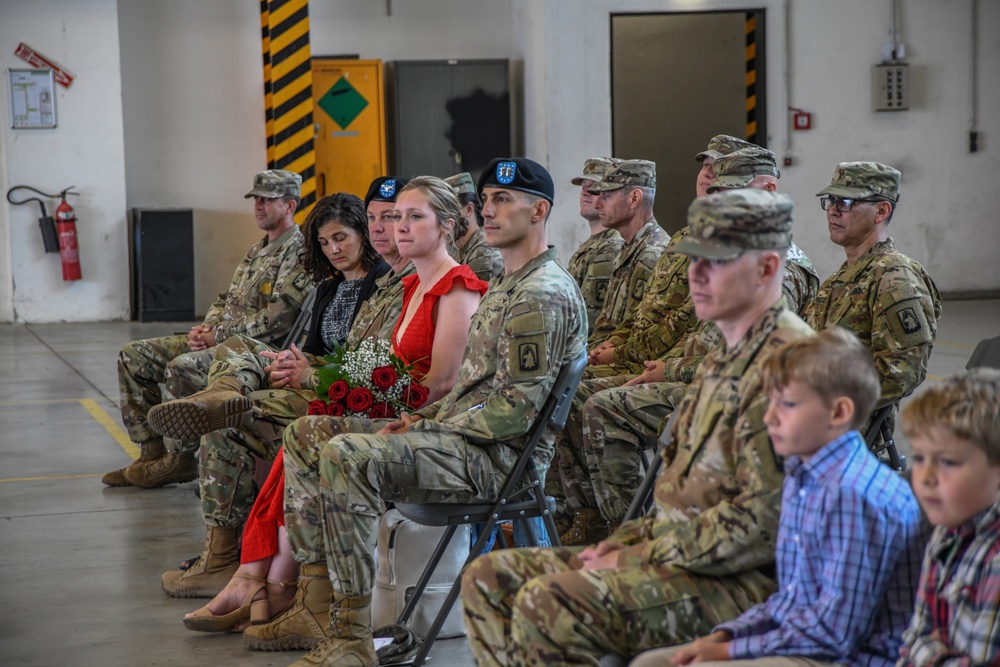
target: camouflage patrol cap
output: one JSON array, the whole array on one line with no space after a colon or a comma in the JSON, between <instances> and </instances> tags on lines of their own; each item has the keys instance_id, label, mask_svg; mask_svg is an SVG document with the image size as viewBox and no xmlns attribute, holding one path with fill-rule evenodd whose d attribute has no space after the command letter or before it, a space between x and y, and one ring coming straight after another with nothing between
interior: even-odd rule
<instances>
[{"instance_id":1,"label":"camouflage patrol cap","mask_svg":"<svg viewBox=\"0 0 1000 667\"><path fill-rule=\"evenodd\" d=\"M716 178L706 190L711 193L721 189L733 189L747 187L757 175L767 175L779 177L780 173L776 165L775 155L769 150L756 146L752 146L724 155L716 159L712 168Z\"/></svg>"},{"instance_id":2,"label":"camouflage patrol cap","mask_svg":"<svg viewBox=\"0 0 1000 667\"><path fill-rule=\"evenodd\" d=\"M465 194L476 195L476 187L470 173L463 172L444 179L452 188L457 196Z\"/></svg>"},{"instance_id":3,"label":"camouflage patrol cap","mask_svg":"<svg viewBox=\"0 0 1000 667\"><path fill-rule=\"evenodd\" d=\"M299 174L284 170L268 170L255 174L253 189L244 198L258 197L273 198L288 196L300 197L302 179Z\"/></svg>"},{"instance_id":4,"label":"camouflage patrol cap","mask_svg":"<svg viewBox=\"0 0 1000 667\"><path fill-rule=\"evenodd\" d=\"M756 147L756 144L728 135L717 135L711 139L706 150L701 152L696 155L695 160L699 162L703 162L705 158L711 157L714 161L723 156L745 148Z\"/></svg>"},{"instance_id":5,"label":"camouflage patrol cap","mask_svg":"<svg viewBox=\"0 0 1000 667\"><path fill-rule=\"evenodd\" d=\"M845 198L860 199L876 196L886 197L894 201L898 201L901 173L893 167L875 162L842 162L836 167L831 184L819 192L817 196L831 195Z\"/></svg>"},{"instance_id":6,"label":"camouflage patrol cap","mask_svg":"<svg viewBox=\"0 0 1000 667\"><path fill-rule=\"evenodd\" d=\"M482 171L477 184L477 191L481 194L483 189L487 187L521 191L545 199L551 204L554 200L554 184L548 171L540 164L528 158L515 157L511 158L496 158Z\"/></svg>"},{"instance_id":7,"label":"camouflage patrol cap","mask_svg":"<svg viewBox=\"0 0 1000 667\"><path fill-rule=\"evenodd\" d=\"M621 161L615 158L599 157L590 158L585 161L583 170L581 175L574 178L570 181L573 185L580 186L584 180L588 180L596 182L601 180L608 169Z\"/></svg>"},{"instance_id":8,"label":"camouflage patrol cap","mask_svg":"<svg viewBox=\"0 0 1000 667\"><path fill-rule=\"evenodd\" d=\"M691 256L713 260L734 259L748 250L759 250L787 248L791 242L792 211L793 205L791 198L786 195L753 189L739 189L719 192L695 199L688 209L689 234L675 244L674 250Z\"/></svg>"},{"instance_id":9,"label":"camouflage patrol cap","mask_svg":"<svg viewBox=\"0 0 1000 667\"><path fill-rule=\"evenodd\" d=\"M656 182L655 163L647 160L632 159L628 160L622 160L608 168L602 178L587 190L592 194L597 194L601 192L620 189L627 186L656 188Z\"/></svg>"},{"instance_id":10,"label":"camouflage patrol cap","mask_svg":"<svg viewBox=\"0 0 1000 667\"><path fill-rule=\"evenodd\" d=\"M372 201L376 201L394 203L399 193L407 183L409 179L402 179L391 176L380 176L372 181L369 188L364 201L366 209Z\"/></svg>"}]
</instances>

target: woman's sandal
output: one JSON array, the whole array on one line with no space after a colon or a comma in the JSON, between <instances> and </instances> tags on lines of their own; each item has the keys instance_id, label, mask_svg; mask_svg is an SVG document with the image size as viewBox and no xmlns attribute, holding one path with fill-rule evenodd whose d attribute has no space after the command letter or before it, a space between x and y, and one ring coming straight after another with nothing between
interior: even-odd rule
<instances>
[{"instance_id":1,"label":"woman's sandal","mask_svg":"<svg viewBox=\"0 0 1000 667\"><path fill-rule=\"evenodd\" d=\"M270 603L270 591L268 591L268 597L264 600L259 600L253 603L250 621L250 625L256 625L268 623L273 618L281 613L291 606L294 601L294 596L290 598L286 604L280 609L272 610ZM284 582L267 579L265 582L267 586L275 586L281 589L296 588L298 581L294 580L290 582Z\"/></svg>"},{"instance_id":2,"label":"woman's sandal","mask_svg":"<svg viewBox=\"0 0 1000 667\"><path fill-rule=\"evenodd\" d=\"M207 606L200 608L192 614L182 619L185 626L190 630L204 632L227 632L243 621L250 619L251 624L265 623L270 619L267 615L268 605L266 597L259 600L253 600L262 591L266 591L266 580L258 576L238 574L232 576L259 582L247 595L242 606L228 613L220 615L214 615L209 611Z\"/></svg>"}]
</instances>

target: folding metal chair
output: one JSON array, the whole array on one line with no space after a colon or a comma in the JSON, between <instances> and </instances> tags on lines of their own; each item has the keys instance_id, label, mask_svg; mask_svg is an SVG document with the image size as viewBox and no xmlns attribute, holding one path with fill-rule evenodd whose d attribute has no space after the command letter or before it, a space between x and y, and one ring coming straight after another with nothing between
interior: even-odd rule
<instances>
[{"instance_id":1,"label":"folding metal chair","mask_svg":"<svg viewBox=\"0 0 1000 667\"><path fill-rule=\"evenodd\" d=\"M653 502L653 490L658 474L663 462L661 451L672 441L672 428L677 416L677 411L675 408L658 438L657 447L651 458L647 460L644 451L641 455L646 466L644 476L622 521L625 522L643 515L649 511Z\"/></svg>"},{"instance_id":2,"label":"folding metal chair","mask_svg":"<svg viewBox=\"0 0 1000 667\"><path fill-rule=\"evenodd\" d=\"M497 522L503 520L521 521L535 545L536 539L527 518L542 517L554 546L560 546L554 521L555 499L544 495L544 486L535 467L533 457L537 445L547 430L557 431L564 427L572 401L587 361L588 357L584 354L562 367L551 392L529 433L529 438L497 498L493 503L470 504L439 503L435 504L418 504L396 503L395 508L406 518L423 525L447 527L396 623L402 625L408 621L418 601L459 525L484 522L484 526L463 567L480 555ZM453 584L413 661L415 667L422 665L460 592L461 574Z\"/></svg>"},{"instance_id":3,"label":"folding metal chair","mask_svg":"<svg viewBox=\"0 0 1000 667\"><path fill-rule=\"evenodd\" d=\"M313 288L308 294L301 307L298 315L284 341L281 347L282 350L290 349L291 345L294 343L301 347L304 342L303 335L311 323L312 311L315 302L317 298L317 288Z\"/></svg>"},{"instance_id":4,"label":"folding metal chair","mask_svg":"<svg viewBox=\"0 0 1000 667\"><path fill-rule=\"evenodd\" d=\"M866 436L866 442L870 450L882 461L898 472L906 471L906 458L898 453L893 437L893 433L889 427L887 419L895 404L891 404L876 411L871 425ZM881 435L881 443L877 440Z\"/></svg>"},{"instance_id":5,"label":"folding metal chair","mask_svg":"<svg viewBox=\"0 0 1000 667\"><path fill-rule=\"evenodd\" d=\"M982 367L993 368L1000 368L1000 335L982 340L977 346L966 365L966 369Z\"/></svg>"}]
</instances>

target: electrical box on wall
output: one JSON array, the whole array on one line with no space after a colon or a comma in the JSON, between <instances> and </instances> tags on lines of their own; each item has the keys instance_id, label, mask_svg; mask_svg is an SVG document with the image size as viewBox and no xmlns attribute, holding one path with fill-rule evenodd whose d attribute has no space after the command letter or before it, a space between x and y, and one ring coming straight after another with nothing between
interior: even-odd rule
<instances>
[{"instance_id":1,"label":"electrical box on wall","mask_svg":"<svg viewBox=\"0 0 1000 667\"><path fill-rule=\"evenodd\" d=\"M904 63L892 63L872 66L872 99L874 111L890 111L905 110L909 108L909 86L908 65Z\"/></svg>"}]
</instances>

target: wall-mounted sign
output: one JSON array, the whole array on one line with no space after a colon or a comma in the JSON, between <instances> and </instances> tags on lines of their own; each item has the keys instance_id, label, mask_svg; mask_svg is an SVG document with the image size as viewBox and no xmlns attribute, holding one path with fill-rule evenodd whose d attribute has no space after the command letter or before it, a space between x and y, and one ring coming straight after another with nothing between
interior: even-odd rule
<instances>
[{"instance_id":1,"label":"wall-mounted sign","mask_svg":"<svg viewBox=\"0 0 1000 667\"><path fill-rule=\"evenodd\" d=\"M55 81L67 88L69 87L75 78L75 75L70 72L61 65L42 55L37 53L33 49L22 42L13 53L18 57L24 60L36 68L47 69L51 69L54 75Z\"/></svg>"},{"instance_id":2,"label":"wall-mounted sign","mask_svg":"<svg viewBox=\"0 0 1000 667\"><path fill-rule=\"evenodd\" d=\"M10 106L11 124L12 129L43 129L56 127L56 119L53 71L48 69L7 69Z\"/></svg>"}]
</instances>

